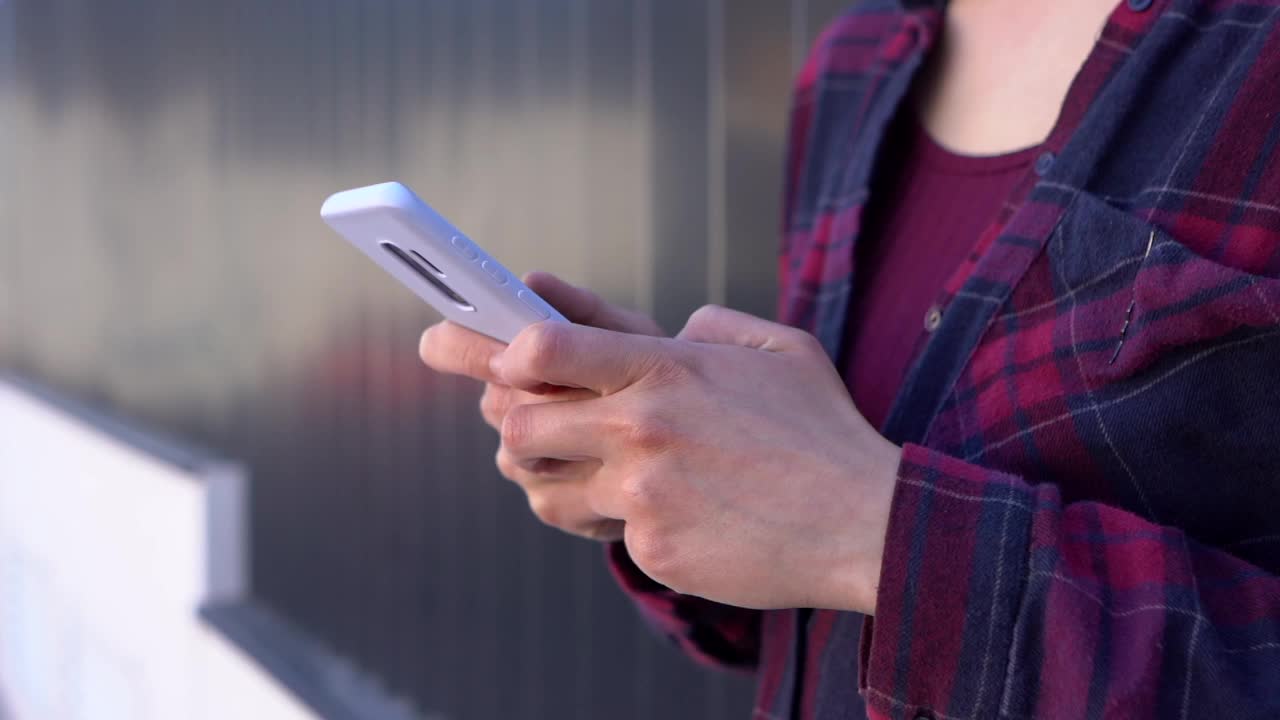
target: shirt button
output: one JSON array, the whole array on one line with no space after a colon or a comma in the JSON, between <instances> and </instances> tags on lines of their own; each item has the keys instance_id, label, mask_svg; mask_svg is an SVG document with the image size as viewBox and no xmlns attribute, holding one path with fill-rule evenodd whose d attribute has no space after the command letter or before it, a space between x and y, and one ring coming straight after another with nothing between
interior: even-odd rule
<instances>
[{"instance_id":1,"label":"shirt button","mask_svg":"<svg viewBox=\"0 0 1280 720\"><path fill-rule=\"evenodd\" d=\"M1048 174L1055 162L1056 158L1054 153L1046 151L1039 156L1035 162L1034 169L1037 175L1042 177Z\"/></svg>"},{"instance_id":2,"label":"shirt button","mask_svg":"<svg viewBox=\"0 0 1280 720\"><path fill-rule=\"evenodd\" d=\"M1142 12L1148 9L1153 4L1153 0L1128 0L1128 7L1133 11L1138 12Z\"/></svg>"},{"instance_id":3,"label":"shirt button","mask_svg":"<svg viewBox=\"0 0 1280 720\"><path fill-rule=\"evenodd\" d=\"M935 305L928 309L924 319L924 328L926 332L931 333L937 330L942 321L942 310L939 306Z\"/></svg>"}]
</instances>

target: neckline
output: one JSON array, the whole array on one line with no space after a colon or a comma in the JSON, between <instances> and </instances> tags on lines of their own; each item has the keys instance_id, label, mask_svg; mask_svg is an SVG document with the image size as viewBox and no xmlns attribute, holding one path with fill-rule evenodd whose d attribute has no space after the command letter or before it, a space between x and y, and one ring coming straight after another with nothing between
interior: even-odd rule
<instances>
[{"instance_id":1,"label":"neckline","mask_svg":"<svg viewBox=\"0 0 1280 720\"><path fill-rule=\"evenodd\" d=\"M910 112L910 119L914 142L912 151L919 162L949 174L964 175L981 175L1002 172L1029 166L1037 154L1045 145L1044 141L1013 151L991 155L974 155L961 153L948 148L936 140L924 125L916 113Z\"/></svg>"}]
</instances>

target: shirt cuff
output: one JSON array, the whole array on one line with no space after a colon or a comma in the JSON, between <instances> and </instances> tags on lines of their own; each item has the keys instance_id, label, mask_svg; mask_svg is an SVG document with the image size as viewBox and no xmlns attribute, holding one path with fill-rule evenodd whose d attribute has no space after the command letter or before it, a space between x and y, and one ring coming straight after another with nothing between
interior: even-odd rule
<instances>
[{"instance_id":1,"label":"shirt cuff","mask_svg":"<svg viewBox=\"0 0 1280 720\"><path fill-rule=\"evenodd\" d=\"M1013 633L1026 581L1032 516L1035 505L1035 491L1016 477L982 468L919 446L907 445L904 449L891 508L875 616L864 628L859 684L874 716L997 717Z\"/></svg>"},{"instance_id":2,"label":"shirt cuff","mask_svg":"<svg viewBox=\"0 0 1280 720\"><path fill-rule=\"evenodd\" d=\"M761 612L725 605L700 598L680 594L649 578L632 561L623 543L615 542L607 546L608 559L612 571L622 588L632 599L650 625L698 662L709 666L752 672L758 664L759 654Z\"/></svg>"}]
</instances>

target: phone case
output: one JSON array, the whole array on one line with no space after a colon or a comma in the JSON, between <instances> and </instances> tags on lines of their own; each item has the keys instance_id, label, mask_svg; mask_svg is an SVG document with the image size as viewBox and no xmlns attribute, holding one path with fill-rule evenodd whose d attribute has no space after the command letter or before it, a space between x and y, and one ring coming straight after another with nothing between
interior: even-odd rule
<instances>
[{"instance_id":1,"label":"phone case","mask_svg":"<svg viewBox=\"0 0 1280 720\"><path fill-rule=\"evenodd\" d=\"M568 322L564 317L406 187L396 181L339 192L326 200L320 212L324 221L395 278L452 321L503 342L509 342L528 325L545 320Z\"/></svg>"}]
</instances>

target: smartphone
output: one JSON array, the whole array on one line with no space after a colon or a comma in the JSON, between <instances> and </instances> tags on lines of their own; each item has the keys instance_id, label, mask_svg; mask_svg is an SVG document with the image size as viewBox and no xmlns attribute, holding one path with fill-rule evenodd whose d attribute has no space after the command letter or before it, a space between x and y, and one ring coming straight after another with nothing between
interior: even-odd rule
<instances>
[{"instance_id":1,"label":"smartphone","mask_svg":"<svg viewBox=\"0 0 1280 720\"><path fill-rule=\"evenodd\" d=\"M568 322L562 315L406 187L396 181L339 192L326 199L320 211L324 221L385 270L451 321L508 344L525 326L542 321Z\"/></svg>"}]
</instances>

